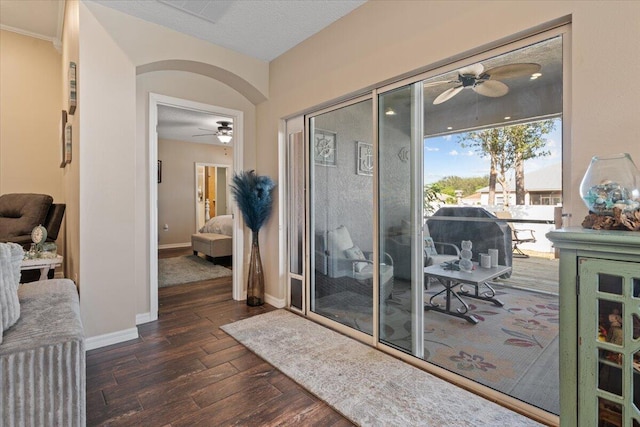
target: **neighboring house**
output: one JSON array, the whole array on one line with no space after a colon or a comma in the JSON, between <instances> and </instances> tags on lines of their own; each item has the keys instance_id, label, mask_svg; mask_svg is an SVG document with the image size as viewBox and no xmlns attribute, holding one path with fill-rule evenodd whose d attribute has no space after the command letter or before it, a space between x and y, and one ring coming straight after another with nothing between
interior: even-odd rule
<instances>
[{"instance_id":1,"label":"neighboring house","mask_svg":"<svg viewBox=\"0 0 640 427\"><path fill-rule=\"evenodd\" d=\"M525 205L560 205L562 202L562 165L558 163L530 172L525 172ZM480 195L478 204L485 205L489 205L489 186L477 190ZM496 186L495 201L494 205L504 205L503 189L499 182ZM509 204L513 206L516 202L515 186L513 185L509 190ZM464 201L474 201L478 198L473 196L465 198Z\"/></svg>"}]
</instances>

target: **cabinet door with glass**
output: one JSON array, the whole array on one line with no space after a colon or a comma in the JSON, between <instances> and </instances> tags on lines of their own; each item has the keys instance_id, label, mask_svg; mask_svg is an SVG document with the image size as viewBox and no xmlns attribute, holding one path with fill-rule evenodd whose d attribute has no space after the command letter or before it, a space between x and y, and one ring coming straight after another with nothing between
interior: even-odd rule
<instances>
[{"instance_id":1,"label":"cabinet door with glass","mask_svg":"<svg viewBox=\"0 0 640 427\"><path fill-rule=\"evenodd\" d=\"M640 263L584 257L578 259L579 287L578 305L579 353L578 376L579 381L578 388L579 426L640 426Z\"/></svg>"}]
</instances>

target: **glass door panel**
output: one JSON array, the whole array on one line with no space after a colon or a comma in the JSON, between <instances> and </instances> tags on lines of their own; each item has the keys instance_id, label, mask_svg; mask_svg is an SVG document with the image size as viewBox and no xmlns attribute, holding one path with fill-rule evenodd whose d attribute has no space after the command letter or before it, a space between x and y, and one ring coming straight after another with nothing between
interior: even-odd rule
<instances>
[{"instance_id":1,"label":"glass door panel","mask_svg":"<svg viewBox=\"0 0 640 427\"><path fill-rule=\"evenodd\" d=\"M423 356L423 323L422 224L422 165L422 87L420 82L384 93L378 97L379 137L379 238L380 253L385 259L379 270L381 287L379 306L380 318L379 341L419 357Z\"/></svg>"},{"instance_id":2,"label":"glass door panel","mask_svg":"<svg viewBox=\"0 0 640 427\"><path fill-rule=\"evenodd\" d=\"M372 100L366 100L314 116L309 118L310 145L311 209L310 232L312 253L310 311L369 335L373 334L373 297L374 275L373 242L373 199Z\"/></svg>"}]
</instances>

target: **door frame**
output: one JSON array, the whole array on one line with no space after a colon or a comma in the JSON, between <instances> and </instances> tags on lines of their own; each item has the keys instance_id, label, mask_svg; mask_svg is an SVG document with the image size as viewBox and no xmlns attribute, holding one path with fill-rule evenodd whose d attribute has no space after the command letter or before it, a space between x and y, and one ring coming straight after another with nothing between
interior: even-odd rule
<instances>
[{"instance_id":1,"label":"door frame","mask_svg":"<svg viewBox=\"0 0 640 427\"><path fill-rule=\"evenodd\" d=\"M150 315L148 321L158 320L158 242L157 238L158 226L157 207L158 203L157 182L158 140L157 134L158 108L161 105L231 117L234 123L234 150L233 167L235 172L243 169L243 132L244 124L242 111L149 92L148 119L148 186L149 202L147 209L149 216L149 238L148 242L149 254L149 283ZM233 216L234 234L232 251L234 263L232 280L233 284L232 296L234 300L241 300L246 298L246 292L243 288L242 281L244 274L243 256L244 252L244 225L241 215L237 215L237 205L231 201L231 211Z\"/></svg>"}]
</instances>

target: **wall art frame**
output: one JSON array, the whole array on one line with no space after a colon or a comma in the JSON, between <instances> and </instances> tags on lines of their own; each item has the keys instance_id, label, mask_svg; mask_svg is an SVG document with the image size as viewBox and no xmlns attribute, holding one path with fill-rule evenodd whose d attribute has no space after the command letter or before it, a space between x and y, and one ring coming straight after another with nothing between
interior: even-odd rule
<instances>
[{"instance_id":1,"label":"wall art frame","mask_svg":"<svg viewBox=\"0 0 640 427\"><path fill-rule=\"evenodd\" d=\"M65 127L64 138L64 152L65 156L64 157L65 165L71 163L72 159L72 123L67 123Z\"/></svg>"},{"instance_id":2,"label":"wall art frame","mask_svg":"<svg viewBox=\"0 0 640 427\"><path fill-rule=\"evenodd\" d=\"M60 131L61 153L61 158L60 168L64 168L66 165L65 142L65 138L67 119L67 111L63 109L61 114Z\"/></svg>"},{"instance_id":3,"label":"wall art frame","mask_svg":"<svg viewBox=\"0 0 640 427\"><path fill-rule=\"evenodd\" d=\"M337 148L336 144L337 136L336 132L318 129L314 129L313 151L313 155L315 164L325 166L337 166Z\"/></svg>"},{"instance_id":4,"label":"wall art frame","mask_svg":"<svg viewBox=\"0 0 640 427\"><path fill-rule=\"evenodd\" d=\"M158 160L157 163L157 182L158 184L162 182L162 160Z\"/></svg>"},{"instance_id":5,"label":"wall art frame","mask_svg":"<svg viewBox=\"0 0 640 427\"><path fill-rule=\"evenodd\" d=\"M75 62L69 62L68 79L69 104L68 110L70 115L73 115L75 112L77 104L77 97L76 74L76 69L77 67Z\"/></svg>"},{"instance_id":6,"label":"wall art frame","mask_svg":"<svg viewBox=\"0 0 640 427\"><path fill-rule=\"evenodd\" d=\"M372 176L373 174L374 163L373 152L373 148L372 144L360 141L356 141L356 175Z\"/></svg>"}]
</instances>

